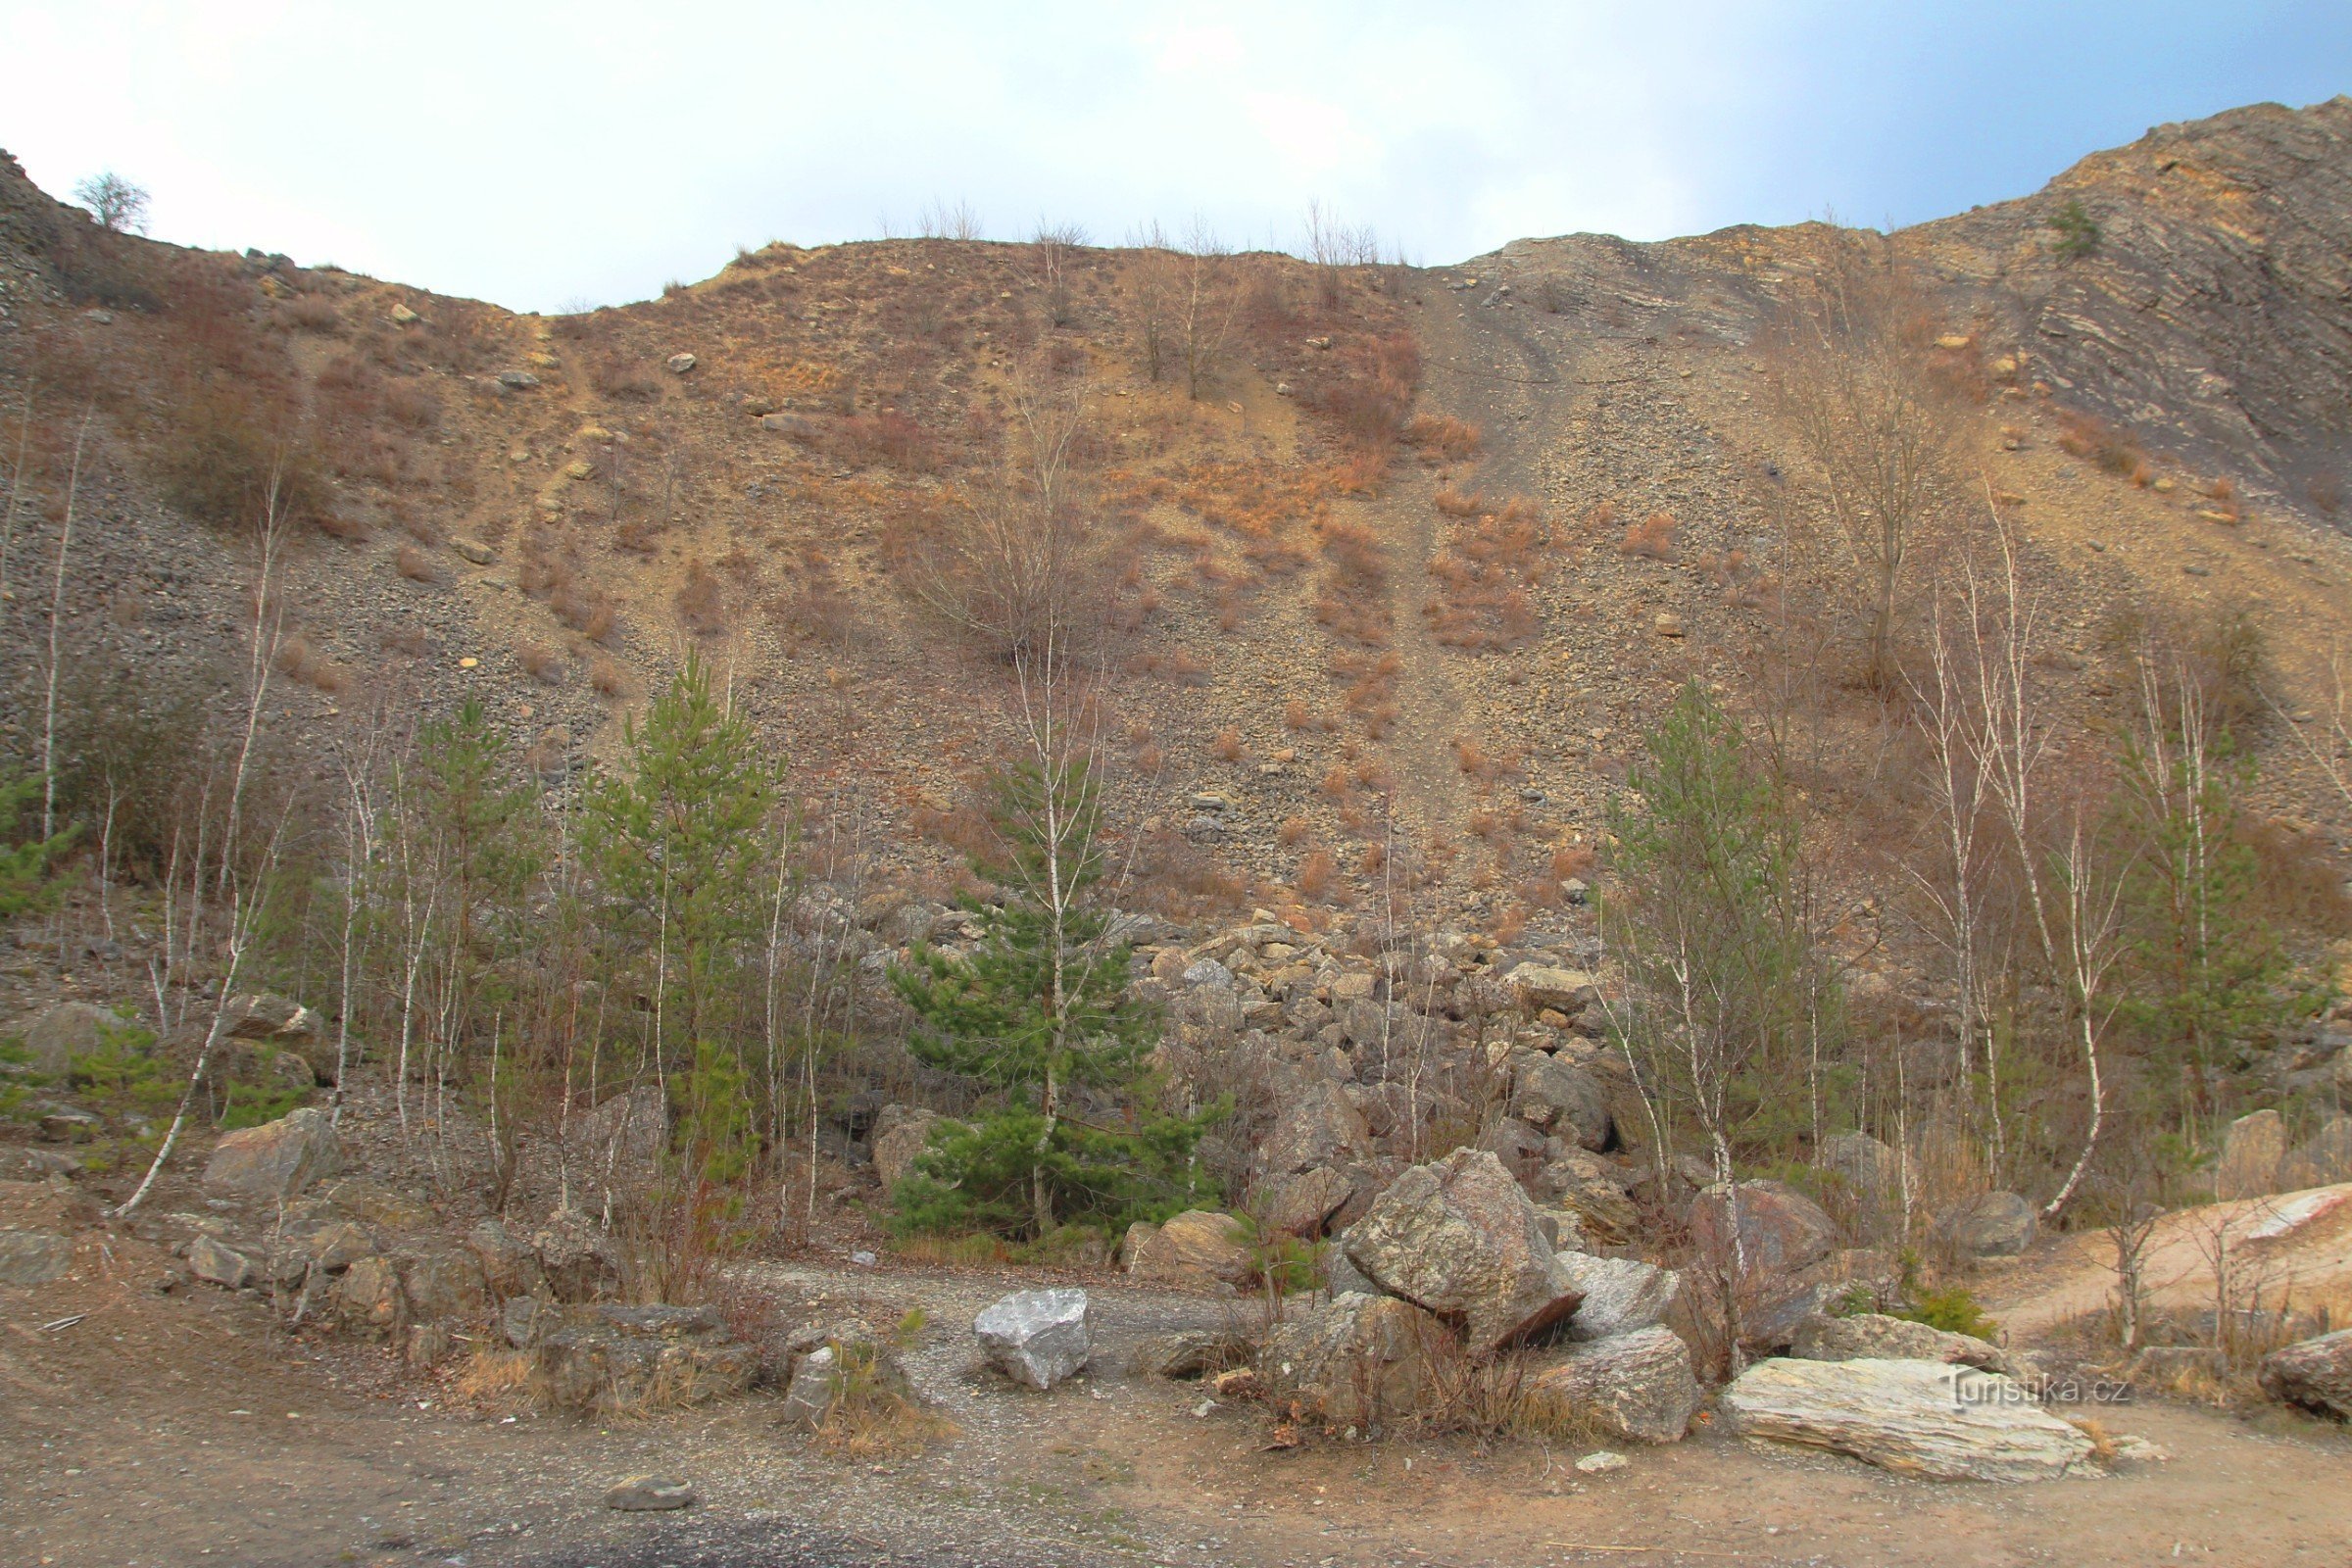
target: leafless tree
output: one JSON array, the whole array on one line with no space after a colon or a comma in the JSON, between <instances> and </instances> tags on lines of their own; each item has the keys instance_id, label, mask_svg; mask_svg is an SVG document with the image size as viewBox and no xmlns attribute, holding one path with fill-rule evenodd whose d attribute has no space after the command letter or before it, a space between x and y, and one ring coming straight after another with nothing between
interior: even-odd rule
<instances>
[{"instance_id":1,"label":"leafless tree","mask_svg":"<svg viewBox=\"0 0 2352 1568\"><path fill-rule=\"evenodd\" d=\"M1051 224L1041 219L1032 240L1033 272L1044 297L1048 324L1057 328L1067 326L1075 318L1071 275L1080 252L1089 241L1085 229L1076 223Z\"/></svg>"},{"instance_id":2,"label":"leafless tree","mask_svg":"<svg viewBox=\"0 0 2352 1568\"><path fill-rule=\"evenodd\" d=\"M983 226L979 214L968 200L960 199L951 203L942 198L935 198L923 210L918 221L920 237L969 242L982 238Z\"/></svg>"},{"instance_id":3,"label":"leafless tree","mask_svg":"<svg viewBox=\"0 0 2352 1568\"><path fill-rule=\"evenodd\" d=\"M92 414L86 411L76 435L61 527L48 618L42 739L43 799L41 836L45 841L53 835L58 775L55 755L57 696L60 665L60 635L82 461Z\"/></svg>"},{"instance_id":4,"label":"leafless tree","mask_svg":"<svg viewBox=\"0 0 2352 1568\"><path fill-rule=\"evenodd\" d=\"M1964 485L1962 410L1932 373L1932 320L1901 266L1885 243L1833 233L1821 242L1816 270L1783 311L1769 341L1775 402L1804 460L1803 474L1818 511L1828 516L1863 601L1867 640L1866 678L1879 691L1894 690L1900 682L1895 646L1901 602L1922 548L1954 521Z\"/></svg>"},{"instance_id":5,"label":"leafless tree","mask_svg":"<svg viewBox=\"0 0 2352 1568\"><path fill-rule=\"evenodd\" d=\"M1145 253L1133 264L1132 282L1140 310L1144 353L1148 377L1157 381L1171 367L1182 375L1188 398L1198 401L1222 368L1243 295L1234 258L1203 220L1197 219L1180 241L1172 240L1156 222L1138 232L1130 243Z\"/></svg>"},{"instance_id":6,"label":"leafless tree","mask_svg":"<svg viewBox=\"0 0 2352 1568\"><path fill-rule=\"evenodd\" d=\"M74 188L74 195L92 214L103 227L112 232L145 232L150 200L148 192L118 173L108 171L80 181Z\"/></svg>"}]
</instances>

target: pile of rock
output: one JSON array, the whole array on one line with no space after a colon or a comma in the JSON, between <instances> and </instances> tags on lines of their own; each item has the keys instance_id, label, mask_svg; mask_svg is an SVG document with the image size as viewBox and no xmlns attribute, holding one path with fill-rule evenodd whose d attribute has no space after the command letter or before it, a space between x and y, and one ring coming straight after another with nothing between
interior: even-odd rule
<instances>
[{"instance_id":1,"label":"pile of rock","mask_svg":"<svg viewBox=\"0 0 2352 1568\"><path fill-rule=\"evenodd\" d=\"M1688 1347L1663 1321L1680 1297L1675 1274L1646 1263L1555 1250L1553 1232L1520 1184L1490 1150L1459 1150L1439 1163L1410 1167L1389 1185L1342 1239L1332 1299L1276 1330L1263 1350L1261 1372L1269 1387L1341 1427L1379 1428L1436 1414L1462 1370L1525 1348L1529 1355L1527 1393L1531 1413L1581 1424L1617 1438L1657 1443L1683 1438L1699 1396Z\"/></svg>"}]
</instances>

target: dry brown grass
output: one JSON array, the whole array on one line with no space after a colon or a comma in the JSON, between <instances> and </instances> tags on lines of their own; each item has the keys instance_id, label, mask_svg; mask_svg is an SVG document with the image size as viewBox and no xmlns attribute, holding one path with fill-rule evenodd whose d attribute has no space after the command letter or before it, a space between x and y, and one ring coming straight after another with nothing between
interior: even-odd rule
<instances>
[{"instance_id":1,"label":"dry brown grass","mask_svg":"<svg viewBox=\"0 0 2352 1568\"><path fill-rule=\"evenodd\" d=\"M528 676L545 684L554 685L561 684L566 672L565 662L560 652L537 643L525 643L516 649L516 663Z\"/></svg>"},{"instance_id":2,"label":"dry brown grass","mask_svg":"<svg viewBox=\"0 0 2352 1568\"><path fill-rule=\"evenodd\" d=\"M299 632L281 639L273 662L279 672L301 684L329 695L341 693L347 685L346 673L321 652L318 650Z\"/></svg>"},{"instance_id":3,"label":"dry brown grass","mask_svg":"<svg viewBox=\"0 0 2352 1568\"><path fill-rule=\"evenodd\" d=\"M1423 414L1412 418L1402 430L1402 440L1429 461L1459 462L1476 456L1483 443L1478 426L1447 416Z\"/></svg>"},{"instance_id":4,"label":"dry brown grass","mask_svg":"<svg viewBox=\"0 0 2352 1568\"><path fill-rule=\"evenodd\" d=\"M628 688L628 680L625 670L618 662L607 657L598 657L591 662L589 675L592 687L599 695L610 698L624 695Z\"/></svg>"},{"instance_id":5,"label":"dry brown grass","mask_svg":"<svg viewBox=\"0 0 2352 1568\"><path fill-rule=\"evenodd\" d=\"M1311 832L1311 824L1304 817L1293 815L1285 818L1276 831L1278 843L1285 848L1295 848L1305 840Z\"/></svg>"},{"instance_id":6,"label":"dry brown grass","mask_svg":"<svg viewBox=\"0 0 2352 1568\"><path fill-rule=\"evenodd\" d=\"M2144 485L2153 479L2145 454L2132 435L2093 415L2070 410L2059 413L2057 444L2064 451L2118 476L2132 477Z\"/></svg>"},{"instance_id":7,"label":"dry brown grass","mask_svg":"<svg viewBox=\"0 0 2352 1568\"><path fill-rule=\"evenodd\" d=\"M1531 592L1541 578L1541 550L1546 539L1540 507L1525 498L1513 498L1496 507L1480 494L1455 499L1469 511L1450 514L1475 517L1457 526L1446 547L1430 562L1430 572L1442 587L1423 607L1434 636L1442 645L1476 652L1493 652L1524 646L1539 634L1542 626ZM1445 511L1447 492L1439 493L1440 508Z\"/></svg>"},{"instance_id":8,"label":"dry brown grass","mask_svg":"<svg viewBox=\"0 0 2352 1568\"><path fill-rule=\"evenodd\" d=\"M1628 524L1618 546L1620 553L1628 556L1662 561L1674 560L1678 524L1671 514L1660 510L1638 522Z\"/></svg>"},{"instance_id":9,"label":"dry brown grass","mask_svg":"<svg viewBox=\"0 0 2352 1568\"><path fill-rule=\"evenodd\" d=\"M1316 850L1307 854L1300 861L1295 881L1296 889L1301 899L1310 902L1322 902L1329 898L1339 883L1339 868L1336 860L1328 851Z\"/></svg>"},{"instance_id":10,"label":"dry brown grass","mask_svg":"<svg viewBox=\"0 0 2352 1568\"><path fill-rule=\"evenodd\" d=\"M1208 750L1213 759L1223 762L1232 763L1241 761L1244 756L1243 740L1237 727L1228 726L1219 730L1210 742Z\"/></svg>"},{"instance_id":11,"label":"dry brown grass","mask_svg":"<svg viewBox=\"0 0 2352 1568\"><path fill-rule=\"evenodd\" d=\"M404 579L437 587L446 581L439 564L423 552L413 545L404 544L398 548L395 559L396 570Z\"/></svg>"},{"instance_id":12,"label":"dry brown grass","mask_svg":"<svg viewBox=\"0 0 2352 1568\"><path fill-rule=\"evenodd\" d=\"M689 563L683 582L674 595L673 603L681 620L694 635L708 637L722 634L728 626L726 600L722 582L703 562L697 560Z\"/></svg>"}]
</instances>

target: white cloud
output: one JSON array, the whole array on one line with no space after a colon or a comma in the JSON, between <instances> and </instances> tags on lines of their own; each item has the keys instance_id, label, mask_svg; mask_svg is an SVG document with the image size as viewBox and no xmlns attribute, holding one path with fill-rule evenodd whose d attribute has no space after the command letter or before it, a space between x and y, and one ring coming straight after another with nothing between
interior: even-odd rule
<instances>
[{"instance_id":1,"label":"white cloud","mask_svg":"<svg viewBox=\"0 0 2352 1568\"><path fill-rule=\"evenodd\" d=\"M1901 91L1841 92L1835 68L1877 49L1846 4L1527 2L1443 11L1392 3L1125 6L1036 0L1027 5L643 4L427 0L399 7L255 0L230 6L0 0L0 41L13 65L0 138L52 192L109 166L151 187L158 235L194 244L261 246L521 307L644 296L668 277L707 275L740 243L870 237L885 215L904 230L933 199L971 201L998 237L1017 237L1042 217L1081 222L1105 242L1153 218L1180 228L1195 215L1243 243L1295 242L1309 198L1432 261L1463 258L1523 234L1598 228L1643 237L1817 210L1871 153L1870 117L1902 113ZM1908 70L1945 69L1920 42L1936 27L1933 3L1885 45Z\"/></svg>"}]
</instances>

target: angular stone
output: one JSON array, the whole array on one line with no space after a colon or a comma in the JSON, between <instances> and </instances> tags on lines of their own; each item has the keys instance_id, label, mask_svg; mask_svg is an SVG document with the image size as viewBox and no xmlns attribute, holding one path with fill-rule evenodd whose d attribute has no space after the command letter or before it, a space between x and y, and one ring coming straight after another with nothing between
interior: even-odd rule
<instances>
[{"instance_id":1,"label":"angular stone","mask_svg":"<svg viewBox=\"0 0 2352 1568\"><path fill-rule=\"evenodd\" d=\"M631 1411L693 1404L738 1393L750 1385L759 1368L757 1348L729 1335L712 1309L664 1307L633 1308L600 1304L564 1308L554 1324L538 1328L534 1352L533 1383L548 1403L558 1408Z\"/></svg>"},{"instance_id":2,"label":"angular stone","mask_svg":"<svg viewBox=\"0 0 2352 1568\"><path fill-rule=\"evenodd\" d=\"M672 1478L648 1475L635 1475L623 1479L606 1492L605 1504L609 1509L623 1511L666 1511L686 1508L698 1500L695 1489L688 1483Z\"/></svg>"},{"instance_id":3,"label":"angular stone","mask_svg":"<svg viewBox=\"0 0 2352 1568\"><path fill-rule=\"evenodd\" d=\"M477 1262L482 1280L493 1297L501 1301L514 1297L538 1295L547 1285L538 1254L529 1242L511 1231L502 1220L492 1217L478 1222L467 1235L466 1244Z\"/></svg>"},{"instance_id":4,"label":"angular stone","mask_svg":"<svg viewBox=\"0 0 2352 1568\"><path fill-rule=\"evenodd\" d=\"M893 1104L884 1106L875 1121L871 1144L875 1173L887 1195L911 1171L915 1158L926 1149L934 1127L942 1120L938 1113L927 1108Z\"/></svg>"},{"instance_id":5,"label":"angular stone","mask_svg":"<svg viewBox=\"0 0 2352 1568\"><path fill-rule=\"evenodd\" d=\"M2285 1154L2285 1126L2278 1110L2265 1108L2235 1119L2228 1129L2215 1170L2216 1198L2223 1200L2267 1195L2278 1190L2278 1179Z\"/></svg>"},{"instance_id":6,"label":"angular stone","mask_svg":"<svg viewBox=\"0 0 2352 1568\"><path fill-rule=\"evenodd\" d=\"M1886 1298L1898 1286L1901 1271L1892 1256L1874 1249L1838 1250L1806 1268L1790 1275L1751 1274L1740 1293L1741 1345L1750 1354L1777 1354L1789 1346L1803 1323L1813 1315L1824 1314L1859 1291L1877 1301Z\"/></svg>"},{"instance_id":7,"label":"angular stone","mask_svg":"<svg viewBox=\"0 0 2352 1568\"><path fill-rule=\"evenodd\" d=\"M255 1259L210 1236L199 1235L190 1247L187 1256L191 1271L199 1280L230 1290L241 1290L260 1282L264 1276L262 1266Z\"/></svg>"},{"instance_id":8,"label":"angular stone","mask_svg":"<svg viewBox=\"0 0 2352 1568\"><path fill-rule=\"evenodd\" d=\"M345 1271L335 1290L335 1301L342 1316L355 1326L376 1334L395 1332L406 1323L407 1305L398 1270L390 1258L374 1254L357 1260Z\"/></svg>"},{"instance_id":9,"label":"angular stone","mask_svg":"<svg viewBox=\"0 0 2352 1568\"><path fill-rule=\"evenodd\" d=\"M1640 1211L1600 1160L1581 1149L1547 1162L1533 1182L1535 1189L1556 1206L1578 1217L1580 1230L1592 1240L1608 1245L1632 1243L1641 1225Z\"/></svg>"},{"instance_id":10,"label":"angular stone","mask_svg":"<svg viewBox=\"0 0 2352 1568\"><path fill-rule=\"evenodd\" d=\"M802 1356L794 1369L782 1406L781 1419L784 1425L811 1432L821 1426L839 1398L844 1380L839 1354L832 1345L824 1345Z\"/></svg>"},{"instance_id":11,"label":"angular stone","mask_svg":"<svg viewBox=\"0 0 2352 1568\"><path fill-rule=\"evenodd\" d=\"M1246 1227L1235 1215L1192 1209L1172 1217L1152 1231L1138 1238L1127 1253L1127 1271L1136 1279L1165 1284L1196 1285L1218 1282L1237 1285L1250 1278L1255 1270Z\"/></svg>"},{"instance_id":12,"label":"angular stone","mask_svg":"<svg viewBox=\"0 0 2352 1568\"><path fill-rule=\"evenodd\" d=\"M107 1008L83 1002L63 1002L45 1010L24 1030L23 1041L29 1053L34 1070L61 1080L70 1072L74 1057L97 1053L138 1027Z\"/></svg>"},{"instance_id":13,"label":"angular stone","mask_svg":"<svg viewBox=\"0 0 2352 1568\"><path fill-rule=\"evenodd\" d=\"M2263 1358L2259 1376L2264 1391L2278 1400L2352 1421L2352 1329L2344 1329L2287 1346Z\"/></svg>"},{"instance_id":14,"label":"angular stone","mask_svg":"<svg viewBox=\"0 0 2352 1568\"><path fill-rule=\"evenodd\" d=\"M1548 1354L1524 1389L1529 1400L1569 1420L1592 1424L1610 1438L1655 1444L1680 1442L1701 1398L1687 1344L1669 1328L1652 1326L1581 1344Z\"/></svg>"},{"instance_id":15,"label":"angular stone","mask_svg":"<svg viewBox=\"0 0 2352 1568\"><path fill-rule=\"evenodd\" d=\"M1490 1152L1459 1149L1440 1164L1411 1167L1391 1184L1349 1233L1346 1249L1352 1263L1385 1291L1464 1325L1469 1349L1480 1356L1557 1322L1575 1309L1582 1297L1561 1290L1553 1275L1551 1250L1531 1201Z\"/></svg>"},{"instance_id":16,"label":"angular stone","mask_svg":"<svg viewBox=\"0 0 2352 1568\"><path fill-rule=\"evenodd\" d=\"M1356 1192L1355 1180L1348 1172L1328 1166L1278 1178L1261 1186L1257 1200L1263 1223L1272 1231L1308 1239L1322 1235L1327 1221L1349 1201Z\"/></svg>"},{"instance_id":17,"label":"angular stone","mask_svg":"<svg viewBox=\"0 0 2352 1568\"><path fill-rule=\"evenodd\" d=\"M1939 1231L1954 1250L1964 1257L1974 1259L2011 1258L2022 1255L2033 1243L2037 1227L2037 1215L2030 1201L2014 1192L1996 1191L1974 1198L1944 1217Z\"/></svg>"},{"instance_id":18,"label":"angular stone","mask_svg":"<svg viewBox=\"0 0 2352 1568\"><path fill-rule=\"evenodd\" d=\"M1725 1390L1720 1404L1739 1435L1841 1451L1898 1474L1934 1479L2016 1482L2050 1479L2087 1469L2093 1442L2077 1428L2042 1409L2029 1391L2007 1377L1936 1361L1897 1359L1828 1361L1770 1359L1756 1363Z\"/></svg>"},{"instance_id":19,"label":"angular stone","mask_svg":"<svg viewBox=\"0 0 2352 1568\"><path fill-rule=\"evenodd\" d=\"M314 1181L336 1173L341 1163L340 1140L324 1112L313 1107L302 1107L277 1120L224 1135L216 1147L201 1179L207 1192L256 1201L282 1201L295 1196Z\"/></svg>"},{"instance_id":20,"label":"angular stone","mask_svg":"<svg viewBox=\"0 0 2352 1568\"><path fill-rule=\"evenodd\" d=\"M560 1300L571 1302L592 1301L614 1294L620 1280L611 1241L589 1215L574 1206L557 1209L532 1240L551 1290Z\"/></svg>"},{"instance_id":21,"label":"angular stone","mask_svg":"<svg viewBox=\"0 0 2352 1568\"><path fill-rule=\"evenodd\" d=\"M471 1252L436 1249L401 1255L396 1261L413 1320L424 1322L470 1321L483 1315L489 1303L480 1263Z\"/></svg>"},{"instance_id":22,"label":"angular stone","mask_svg":"<svg viewBox=\"0 0 2352 1568\"><path fill-rule=\"evenodd\" d=\"M1432 1314L1394 1297L1347 1293L1275 1328L1260 1358L1263 1375L1280 1396L1298 1398L1334 1425L1382 1426L1409 1418L1432 1403L1436 1368L1459 1342L1457 1334Z\"/></svg>"},{"instance_id":23,"label":"angular stone","mask_svg":"<svg viewBox=\"0 0 2352 1568\"><path fill-rule=\"evenodd\" d=\"M1621 1259L1569 1251L1555 1255L1554 1274L1560 1290L1580 1294L1582 1301L1566 1322L1570 1336L1581 1341L1595 1341L1647 1329L1664 1321L1683 1285L1680 1273L1638 1259Z\"/></svg>"},{"instance_id":24,"label":"angular stone","mask_svg":"<svg viewBox=\"0 0 2352 1568\"><path fill-rule=\"evenodd\" d=\"M1372 1153L1372 1138L1363 1118L1340 1085L1317 1078L1285 1103L1269 1136L1261 1146L1258 1157L1260 1169L1270 1175L1296 1174L1319 1167L1360 1161Z\"/></svg>"},{"instance_id":25,"label":"angular stone","mask_svg":"<svg viewBox=\"0 0 2352 1568\"><path fill-rule=\"evenodd\" d=\"M1571 1018L1598 1000L1598 989L1592 975L1583 971L1544 965L1520 964L1503 978L1513 1001L1531 1016L1549 1007Z\"/></svg>"},{"instance_id":26,"label":"angular stone","mask_svg":"<svg viewBox=\"0 0 2352 1568\"><path fill-rule=\"evenodd\" d=\"M665 362L666 368L673 374L683 375L693 370L699 362L697 356L688 352L681 352L669 356Z\"/></svg>"},{"instance_id":27,"label":"angular stone","mask_svg":"<svg viewBox=\"0 0 2352 1568\"><path fill-rule=\"evenodd\" d=\"M38 1286L63 1276L71 1266L74 1249L68 1236L40 1231L12 1229L0 1231L0 1284L22 1287Z\"/></svg>"},{"instance_id":28,"label":"angular stone","mask_svg":"<svg viewBox=\"0 0 2352 1568\"><path fill-rule=\"evenodd\" d=\"M1089 1297L1085 1291L1056 1289L1011 1293L985 1309L974 1320L974 1333L990 1363L1012 1380L1044 1392L1084 1368L1092 1350Z\"/></svg>"},{"instance_id":29,"label":"angular stone","mask_svg":"<svg viewBox=\"0 0 2352 1568\"><path fill-rule=\"evenodd\" d=\"M1793 1358L1832 1361L1862 1359L1932 1360L2008 1374L2011 1370L2003 1351L1986 1341L1878 1313L1862 1313L1840 1316L1815 1313L1801 1323L1791 1343L1790 1354Z\"/></svg>"},{"instance_id":30,"label":"angular stone","mask_svg":"<svg viewBox=\"0 0 2352 1568\"><path fill-rule=\"evenodd\" d=\"M1540 1053L1515 1054L1516 1070L1510 1112L1535 1126L1549 1131L1586 1150L1597 1152L1610 1144L1613 1125L1607 1089L1593 1074L1561 1058Z\"/></svg>"}]
</instances>

